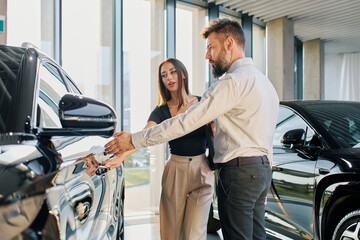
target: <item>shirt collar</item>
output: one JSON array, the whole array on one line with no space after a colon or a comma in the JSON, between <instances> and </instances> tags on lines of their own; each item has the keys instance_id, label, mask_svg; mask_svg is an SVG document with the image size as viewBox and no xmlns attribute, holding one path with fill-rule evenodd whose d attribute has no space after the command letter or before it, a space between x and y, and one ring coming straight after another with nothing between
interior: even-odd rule
<instances>
[{"instance_id":1,"label":"shirt collar","mask_svg":"<svg viewBox=\"0 0 360 240\"><path fill-rule=\"evenodd\" d=\"M233 62L233 63L228 70L227 73L231 73L234 72L237 67L244 65L252 65L254 64L252 58L241 58L237 60Z\"/></svg>"}]
</instances>

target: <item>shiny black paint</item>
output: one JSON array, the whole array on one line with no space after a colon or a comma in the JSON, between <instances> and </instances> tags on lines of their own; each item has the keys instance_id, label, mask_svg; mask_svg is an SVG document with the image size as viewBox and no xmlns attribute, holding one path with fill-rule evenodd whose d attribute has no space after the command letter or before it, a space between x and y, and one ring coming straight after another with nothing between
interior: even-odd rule
<instances>
[{"instance_id":1,"label":"shiny black paint","mask_svg":"<svg viewBox=\"0 0 360 240\"><path fill-rule=\"evenodd\" d=\"M292 101L282 102L281 106L290 109L300 117L314 132L317 139L316 147L307 148L301 145L284 145L280 147L274 147L273 172L273 181L268 197L266 224L268 235L282 239L288 237L292 239L331 239L335 227L346 214L360 208L360 148L345 148L341 149L337 143L331 139L328 132L306 109L306 105L317 104L351 104L355 109L359 109L360 103L350 102L324 101ZM287 140L294 136L289 133Z\"/></svg>"},{"instance_id":2,"label":"shiny black paint","mask_svg":"<svg viewBox=\"0 0 360 240\"><path fill-rule=\"evenodd\" d=\"M95 101L92 99L84 96L73 94L67 94L62 97L59 106L59 112L61 123L64 128L74 128L78 127L83 128L95 128L93 127L102 128L106 128L110 127L115 129L116 123L116 115L113 109L109 108L108 105L99 101ZM111 132L109 136L113 135Z\"/></svg>"},{"instance_id":3,"label":"shiny black paint","mask_svg":"<svg viewBox=\"0 0 360 240\"><path fill-rule=\"evenodd\" d=\"M102 161L103 146L108 142L116 127L116 115L113 109L105 103L81 96L76 86L72 87L71 81L61 67L37 49L31 48L25 49L0 45L0 61L11 61L12 67L19 63L19 69L13 81L14 90L11 89L11 106L13 110L8 113L6 124L0 135L0 238L10 238L21 235L24 239L67 239L71 237L77 239L115 239L117 232L123 232L123 219L122 215L124 194L124 180L122 166L101 175L95 175L83 161L88 158L95 160ZM34 111L39 101L39 67L46 62L55 67L64 80L69 93L64 95L60 105L62 116L57 121L65 123L59 127L40 127L38 117ZM74 118L68 122L64 116ZM1 53L8 50L9 54Z\"/></svg>"},{"instance_id":4,"label":"shiny black paint","mask_svg":"<svg viewBox=\"0 0 360 240\"><path fill-rule=\"evenodd\" d=\"M18 82L17 86L14 100L12 104L14 105L14 112L10 114L11 123L9 131L16 132L23 132L25 126L26 118L31 115L33 101L34 95L35 84L36 82L32 79L36 79L36 67L38 59L38 53L33 49L26 49L23 57L20 63L18 78Z\"/></svg>"}]
</instances>

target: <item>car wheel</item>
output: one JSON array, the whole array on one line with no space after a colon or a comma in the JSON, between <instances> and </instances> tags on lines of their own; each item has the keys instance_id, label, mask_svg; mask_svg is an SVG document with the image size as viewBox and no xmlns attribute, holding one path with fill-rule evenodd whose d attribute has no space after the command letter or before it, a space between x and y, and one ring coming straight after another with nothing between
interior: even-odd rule
<instances>
[{"instance_id":1,"label":"car wheel","mask_svg":"<svg viewBox=\"0 0 360 240\"><path fill-rule=\"evenodd\" d=\"M117 231L117 240L123 240L124 238L124 201L123 197L120 197L117 202L118 205L117 208L119 212L118 215L118 223L119 225ZM124 196L123 194L122 196Z\"/></svg>"},{"instance_id":2,"label":"car wheel","mask_svg":"<svg viewBox=\"0 0 360 240\"><path fill-rule=\"evenodd\" d=\"M332 240L359 240L360 238L360 210L356 210L351 212L344 217L342 219L336 227L334 232L333 235Z\"/></svg>"},{"instance_id":3,"label":"car wheel","mask_svg":"<svg viewBox=\"0 0 360 240\"><path fill-rule=\"evenodd\" d=\"M221 226L220 225L220 220L219 220L215 218L214 219L213 212L213 208L212 203L210 207L208 222L207 225L207 232L209 233L213 233L219 230Z\"/></svg>"}]
</instances>

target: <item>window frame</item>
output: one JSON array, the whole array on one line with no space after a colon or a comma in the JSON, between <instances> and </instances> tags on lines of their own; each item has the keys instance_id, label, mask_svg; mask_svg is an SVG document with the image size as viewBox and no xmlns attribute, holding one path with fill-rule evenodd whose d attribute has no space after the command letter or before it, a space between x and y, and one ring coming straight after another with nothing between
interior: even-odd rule
<instances>
[{"instance_id":1,"label":"window frame","mask_svg":"<svg viewBox=\"0 0 360 240\"><path fill-rule=\"evenodd\" d=\"M55 70L56 70L65 88L67 93L72 92L74 93L71 88L68 82L67 81L69 80L64 78L63 70L60 66L50 59L46 57L40 56L39 56L37 60L36 68L37 68L36 72L35 87L35 92L33 101L32 120L32 127L34 128L57 129L62 128L61 124L60 123L60 127L42 127L38 124L40 120L39 118L38 111L40 107L40 99L41 92L40 94L41 89L40 84L41 86L40 71L42 67L56 78L58 78L46 67L44 66L48 65ZM56 103L58 108L60 103ZM60 121L60 117L58 120ZM61 99L62 95L60 98Z\"/></svg>"},{"instance_id":2,"label":"window frame","mask_svg":"<svg viewBox=\"0 0 360 240\"><path fill-rule=\"evenodd\" d=\"M277 131L279 126L295 117L296 118L297 118L303 122L304 126L303 130L305 131L304 142L307 146L306 142L310 143L311 140L307 141L309 137L309 132L312 132L312 136L311 139L315 137L319 139L320 139L319 135L312 125L300 114L295 110L286 106L282 105L280 105L279 114L280 117L280 113L281 109L285 109L293 113L279 122L277 119L276 127L274 132L273 141L273 148L276 149L284 149L284 146L280 144L280 140L283 135L288 131L292 130L294 129L288 129L284 132L282 134L279 139L279 144L275 144L275 140L276 134ZM298 128L293 128L296 129Z\"/></svg>"}]
</instances>

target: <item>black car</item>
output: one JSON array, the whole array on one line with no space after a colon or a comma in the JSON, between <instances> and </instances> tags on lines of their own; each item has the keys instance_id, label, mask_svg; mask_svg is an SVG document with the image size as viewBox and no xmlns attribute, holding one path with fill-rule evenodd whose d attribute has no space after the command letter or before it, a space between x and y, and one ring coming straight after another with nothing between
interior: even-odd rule
<instances>
[{"instance_id":1,"label":"black car","mask_svg":"<svg viewBox=\"0 0 360 240\"><path fill-rule=\"evenodd\" d=\"M0 45L0 239L123 239L124 221L123 209L124 195L123 167L108 171L100 162L110 157L105 155L103 145L109 141L115 129L117 120L114 110L105 103L83 96L71 79L58 64L35 47L13 47Z\"/></svg>"},{"instance_id":2,"label":"black car","mask_svg":"<svg viewBox=\"0 0 360 240\"><path fill-rule=\"evenodd\" d=\"M360 239L360 106L360 102L332 101L290 101L288 102L281 102L279 116L273 141L274 151L272 168L273 172L273 178L271 188L268 195L266 209L266 225L269 238L286 239Z\"/></svg>"}]
</instances>

